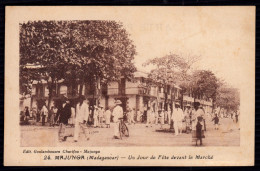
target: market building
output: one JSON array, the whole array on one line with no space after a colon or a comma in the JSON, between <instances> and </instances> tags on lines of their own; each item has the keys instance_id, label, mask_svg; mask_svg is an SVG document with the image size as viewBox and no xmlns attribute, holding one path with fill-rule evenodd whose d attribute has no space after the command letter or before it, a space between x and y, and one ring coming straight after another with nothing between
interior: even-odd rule
<instances>
[{"instance_id":1,"label":"market building","mask_svg":"<svg viewBox=\"0 0 260 171\"><path fill-rule=\"evenodd\" d=\"M90 103L90 106L97 105L97 102L105 108L110 108L115 106L115 101L119 99L122 101L122 107L125 112L129 109L134 109L136 113L138 110L144 113L144 116L146 116L146 111L150 108L160 111L162 109L168 111L172 111L175 101L183 101L183 106L189 104L193 106L194 98L187 95L183 95L183 100L181 97L181 88L176 85L166 85L162 87L157 86L153 85L148 85L148 73L140 71L134 72L134 79L130 81L122 77L119 81L110 82L105 86L98 86L92 87L87 84L83 85L81 93L86 96ZM39 81L34 81L32 85L32 91L29 104L27 98L26 104L31 108L41 109L43 103L48 104L49 91L47 82L44 80ZM50 106L61 103L60 99L64 95L68 97L73 105L80 93L80 85L73 86L75 87L65 85L64 81L61 80L57 82L53 91L53 97L50 103ZM212 110L212 101L200 100L194 100L196 101L200 101L206 111L209 112ZM20 109L21 107L22 102L20 102Z\"/></svg>"}]
</instances>

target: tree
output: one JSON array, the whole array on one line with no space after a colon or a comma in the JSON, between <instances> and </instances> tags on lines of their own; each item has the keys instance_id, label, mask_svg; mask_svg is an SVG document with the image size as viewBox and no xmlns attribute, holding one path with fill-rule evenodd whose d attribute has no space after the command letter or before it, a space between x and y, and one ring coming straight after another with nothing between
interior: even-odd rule
<instances>
[{"instance_id":1,"label":"tree","mask_svg":"<svg viewBox=\"0 0 260 171\"><path fill-rule=\"evenodd\" d=\"M64 79L66 84L70 84L75 87L75 85L80 84L80 90L81 92L84 83L89 82L101 87L97 83L105 84L112 80L118 80L122 76L130 79L136 69L134 66L132 61L136 53L134 43L127 37L129 36L123 28L122 24L114 21L34 21L20 24L20 76L24 82L26 77L27 81L36 79L40 80L43 79L48 82L49 93L48 106L49 106L53 93L53 88L59 80ZM40 66L33 71L27 68L28 64ZM30 77L29 72L34 73L34 77ZM25 85L20 82L20 86Z\"/></svg>"},{"instance_id":2,"label":"tree","mask_svg":"<svg viewBox=\"0 0 260 171\"><path fill-rule=\"evenodd\" d=\"M158 57L147 61L144 65L144 66L152 64L153 65L157 67L151 71L148 76L150 79L152 84L156 84L158 86L163 86L166 90L166 86L169 85L180 84L180 83L184 84L184 82L187 82L188 74L187 74L189 70L190 70L193 63L198 60L198 57L189 55L190 56L184 57L177 54L171 53L162 57ZM168 92L164 91L165 95L165 103L166 105L167 97L167 93Z\"/></svg>"},{"instance_id":3,"label":"tree","mask_svg":"<svg viewBox=\"0 0 260 171\"><path fill-rule=\"evenodd\" d=\"M91 82L95 84L96 88L101 88L100 84L105 85L111 81L118 81L122 76L128 79L131 79L136 69L133 63L134 55L136 55L136 51L132 41L129 39L129 35L123 27L122 24L114 21L74 21L69 23L69 30L67 30L67 34L70 35L70 39L68 44L72 42L72 49L73 57L70 59L69 64L71 68L68 73L72 76L65 78L74 78L73 82L77 82L81 85L80 88L80 94L82 90L83 84L87 82ZM72 80L68 79L69 83Z\"/></svg>"},{"instance_id":4,"label":"tree","mask_svg":"<svg viewBox=\"0 0 260 171\"><path fill-rule=\"evenodd\" d=\"M196 70L192 75L191 83L190 86L192 95L194 98L194 103L196 98L200 99L204 98L209 99L211 98L213 100L213 104L215 102L216 98L217 91L219 87L219 81L213 72L208 70Z\"/></svg>"},{"instance_id":5,"label":"tree","mask_svg":"<svg viewBox=\"0 0 260 171\"><path fill-rule=\"evenodd\" d=\"M231 87L225 84L222 84L217 93L216 100L216 105L222 108L224 108L228 110L228 111L232 110L234 111L238 110L238 108L240 104L240 94L238 89L234 88Z\"/></svg>"},{"instance_id":6,"label":"tree","mask_svg":"<svg viewBox=\"0 0 260 171\"><path fill-rule=\"evenodd\" d=\"M65 48L62 39L66 36L63 31L64 23L60 23L53 21L34 21L20 24L20 78L26 77L27 82L32 82L34 79L39 81L44 80L47 82L49 91L48 106L49 107L52 98L54 85L59 80L63 78L63 76L65 65L64 58L66 55L64 50ZM22 85L22 83L19 84Z\"/></svg>"}]
</instances>

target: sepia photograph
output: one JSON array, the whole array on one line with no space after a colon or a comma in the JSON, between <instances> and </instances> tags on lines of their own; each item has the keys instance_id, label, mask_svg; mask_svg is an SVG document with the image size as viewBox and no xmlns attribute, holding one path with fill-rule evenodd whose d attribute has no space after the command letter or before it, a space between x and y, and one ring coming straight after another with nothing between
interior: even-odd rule
<instances>
[{"instance_id":1,"label":"sepia photograph","mask_svg":"<svg viewBox=\"0 0 260 171\"><path fill-rule=\"evenodd\" d=\"M96 20L85 20L81 21L28 21L19 25L20 37L20 83L20 104L21 146L47 146L68 145L75 146L79 145L96 146L181 146L203 145L208 146L239 146L240 136L239 130L240 100L239 90L232 80L226 80L221 76L226 75L225 71L219 71L218 75L207 66L203 68L193 67L198 62L206 62L201 55L186 53L185 49L181 52L174 52L174 46L168 49L169 53L161 53L154 55L150 46L137 47L139 42L135 42L126 28L122 21ZM136 66L134 59L138 56L138 49L145 51L143 61L140 66ZM167 32L162 32L159 25L147 25L148 29L158 29L158 36L164 36ZM169 42L161 43L150 40L152 46L157 48L169 46ZM143 36L152 37L151 33L144 31ZM42 140L44 134L50 135L48 139ZM132 27L141 27L137 24ZM230 67L228 62L225 67Z\"/></svg>"},{"instance_id":2,"label":"sepia photograph","mask_svg":"<svg viewBox=\"0 0 260 171\"><path fill-rule=\"evenodd\" d=\"M141 147L150 148L189 148L206 152L206 148L221 148L240 149L245 144L241 142L243 125L254 122L254 113L245 111L247 103L254 103L254 88L246 85L254 83L254 8L246 7L132 7L87 7L87 11L79 7L71 10L76 13L73 17L67 15L63 16L64 12L54 12L62 7L40 9L46 13L53 11L55 16L32 17L33 11L37 14L37 8L29 7L28 13L21 13L18 6L15 14L21 16L12 27L15 27L17 67L8 67L9 73L17 72L15 79L17 100L8 102L17 108L10 119L15 120L18 148L23 149L22 153L31 153L30 148L35 148L34 153L41 153L42 148L64 148L97 148L137 148ZM207 157L195 157L195 159L213 159L209 153ZM250 100L242 99L242 92L247 94ZM120 158L135 159L136 157L126 155ZM52 156L47 155L43 160L51 160ZM250 139L253 134L247 132ZM93 15L100 10L100 15ZM157 158L164 159L163 154ZM146 159L139 155L138 159ZM9 7L9 12L15 9ZM251 106L249 111L255 111ZM175 159L174 154L171 159Z\"/></svg>"}]
</instances>

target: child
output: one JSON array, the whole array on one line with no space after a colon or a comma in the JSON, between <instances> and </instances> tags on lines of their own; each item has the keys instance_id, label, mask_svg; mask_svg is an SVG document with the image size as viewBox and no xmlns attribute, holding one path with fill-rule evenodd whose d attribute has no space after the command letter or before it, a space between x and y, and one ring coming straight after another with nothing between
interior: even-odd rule
<instances>
[{"instance_id":1,"label":"child","mask_svg":"<svg viewBox=\"0 0 260 171\"><path fill-rule=\"evenodd\" d=\"M219 119L216 113L215 116L212 120L213 122L214 120L215 130L218 130Z\"/></svg>"},{"instance_id":2,"label":"child","mask_svg":"<svg viewBox=\"0 0 260 171\"><path fill-rule=\"evenodd\" d=\"M196 139L197 137L196 142L196 147L197 145L197 141L200 140L200 145L202 145L202 137L203 139L202 132L202 126L201 121L202 123L202 117L198 117L198 121L196 127Z\"/></svg>"}]
</instances>

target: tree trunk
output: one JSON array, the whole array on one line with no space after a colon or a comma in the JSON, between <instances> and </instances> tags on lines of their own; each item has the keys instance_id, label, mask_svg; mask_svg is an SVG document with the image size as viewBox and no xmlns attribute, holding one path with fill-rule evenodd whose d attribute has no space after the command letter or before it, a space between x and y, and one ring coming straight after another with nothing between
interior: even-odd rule
<instances>
[{"instance_id":1,"label":"tree trunk","mask_svg":"<svg viewBox=\"0 0 260 171\"><path fill-rule=\"evenodd\" d=\"M51 81L48 86L49 90L48 104L47 108L49 109L47 110L50 110L50 106L53 94L53 89L54 85L53 78L51 78Z\"/></svg>"}]
</instances>

